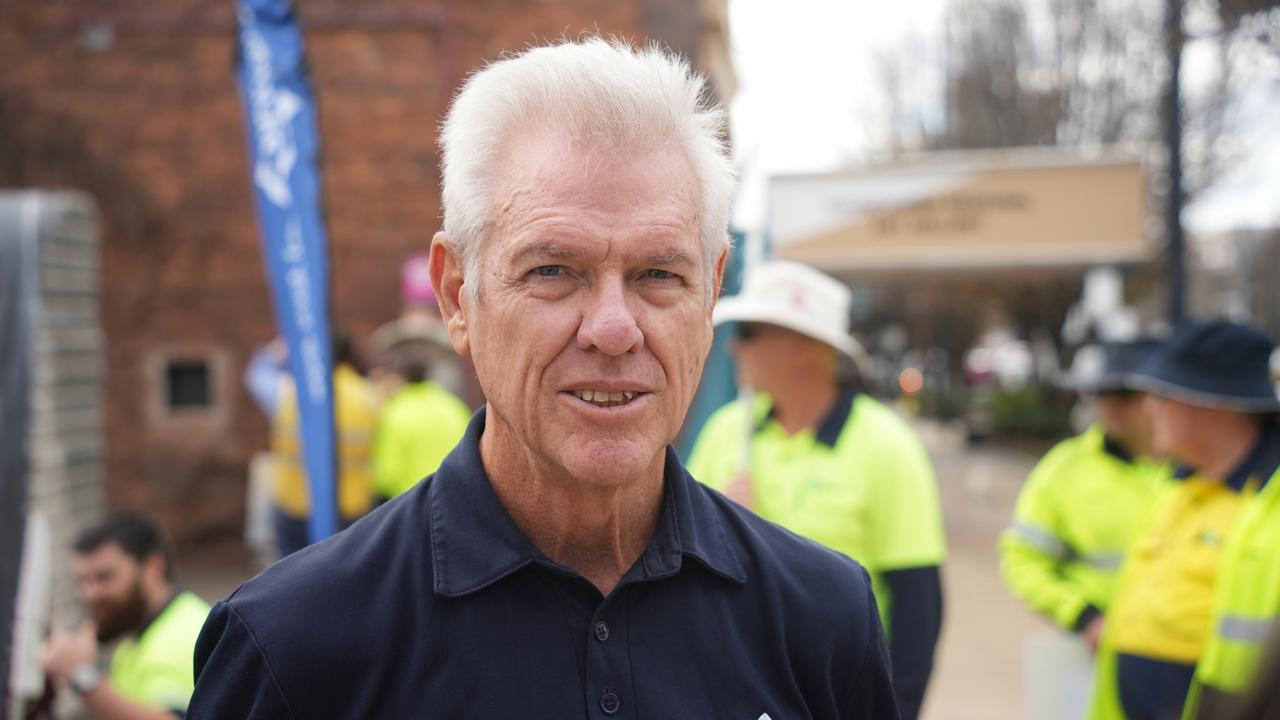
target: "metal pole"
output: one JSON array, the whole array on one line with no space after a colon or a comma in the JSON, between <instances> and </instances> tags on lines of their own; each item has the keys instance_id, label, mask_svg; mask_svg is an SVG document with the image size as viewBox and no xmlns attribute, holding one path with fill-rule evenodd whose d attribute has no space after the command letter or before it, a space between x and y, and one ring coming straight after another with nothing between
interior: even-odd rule
<instances>
[{"instance_id":1,"label":"metal pole","mask_svg":"<svg viewBox=\"0 0 1280 720\"><path fill-rule=\"evenodd\" d=\"M1182 125L1180 95L1180 74L1181 56L1184 39L1182 24L1182 0L1167 0L1166 46L1169 75L1165 96L1166 142L1168 153L1167 176L1168 182L1166 202L1166 267L1168 298L1169 322L1174 328L1181 324L1185 316L1185 244L1181 217L1183 202L1182 165Z\"/></svg>"}]
</instances>

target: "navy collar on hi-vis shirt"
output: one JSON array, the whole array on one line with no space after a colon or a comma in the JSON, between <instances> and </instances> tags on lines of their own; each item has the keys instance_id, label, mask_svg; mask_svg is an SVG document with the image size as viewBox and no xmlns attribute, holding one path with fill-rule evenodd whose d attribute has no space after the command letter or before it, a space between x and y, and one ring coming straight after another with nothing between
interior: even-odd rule
<instances>
[{"instance_id":1,"label":"navy collar on hi-vis shirt","mask_svg":"<svg viewBox=\"0 0 1280 720\"><path fill-rule=\"evenodd\" d=\"M1237 492L1242 492L1251 480L1255 482L1258 490L1265 486L1280 467L1280 420L1271 419L1265 423L1257 440L1249 452L1237 467L1225 478L1224 483ZM1184 479L1195 474L1195 469L1183 464L1175 468L1174 476L1178 479Z\"/></svg>"},{"instance_id":2,"label":"navy collar on hi-vis shirt","mask_svg":"<svg viewBox=\"0 0 1280 720\"><path fill-rule=\"evenodd\" d=\"M1125 463L1133 463L1136 459L1120 442L1114 439L1109 435L1103 434L1103 451L1107 454Z\"/></svg>"},{"instance_id":3,"label":"navy collar on hi-vis shirt","mask_svg":"<svg viewBox=\"0 0 1280 720\"><path fill-rule=\"evenodd\" d=\"M854 402L858 393L851 385L843 384L838 387L838 393L835 404L823 419L816 429L814 436L816 440L830 447L834 447L846 425L853 408ZM777 414L776 405L772 405L765 416L757 426L755 431L760 432L770 420L775 420Z\"/></svg>"},{"instance_id":4,"label":"navy collar on hi-vis shirt","mask_svg":"<svg viewBox=\"0 0 1280 720\"><path fill-rule=\"evenodd\" d=\"M481 410L438 472L337 535L277 562L213 608L195 650L196 685L189 718L271 717L294 718L538 718L612 720L619 718L897 718L886 646L867 572L852 560L770 524L689 477L671 449L666 450L663 501L655 533L644 552L606 597L579 573L544 556L515 524L493 490L478 452L486 414Z\"/></svg>"}]
</instances>

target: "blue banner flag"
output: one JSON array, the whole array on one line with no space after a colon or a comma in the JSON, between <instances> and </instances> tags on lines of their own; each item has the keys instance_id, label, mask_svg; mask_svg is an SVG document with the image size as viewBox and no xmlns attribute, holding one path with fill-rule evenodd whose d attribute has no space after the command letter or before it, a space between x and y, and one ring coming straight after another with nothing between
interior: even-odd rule
<instances>
[{"instance_id":1,"label":"blue banner flag","mask_svg":"<svg viewBox=\"0 0 1280 720\"><path fill-rule=\"evenodd\" d=\"M321 209L318 160L319 142L313 99L306 75L302 36L290 0L237 0L240 57L237 73L243 97L249 129L252 176L278 327L288 344L290 368L296 384L302 447L310 497L309 535L312 543L336 533L338 517L335 484L335 434L333 416L332 352L328 312L328 263L326 234Z\"/></svg>"}]
</instances>

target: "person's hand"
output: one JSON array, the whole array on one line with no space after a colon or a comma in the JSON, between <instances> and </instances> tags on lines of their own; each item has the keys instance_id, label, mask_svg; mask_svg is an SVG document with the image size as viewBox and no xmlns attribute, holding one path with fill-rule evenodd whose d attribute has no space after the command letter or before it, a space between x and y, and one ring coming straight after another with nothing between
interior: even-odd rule
<instances>
[{"instance_id":1,"label":"person's hand","mask_svg":"<svg viewBox=\"0 0 1280 720\"><path fill-rule=\"evenodd\" d=\"M749 509L753 507L754 493L752 479L749 472L744 471L738 474L724 489L724 495L730 499Z\"/></svg>"},{"instance_id":2,"label":"person's hand","mask_svg":"<svg viewBox=\"0 0 1280 720\"><path fill-rule=\"evenodd\" d=\"M94 663L97 653L96 629L92 622L85 622L74 632L57 632L47 642L41 654L41 663L46 673L58 682L66 682L75 669L85 664Z\"/></svg>"},{"instance_id":3,"label":"person's hand","mask_svg":"<svg viewBox=\"0 0 1280 720\"><path fill-rule=\"evenodd\" d=\"M1103 633L1105 622L1105 616L1099 615L1088 622L1088 623L1081 632L1081 636L1085 642L1089 650L1091 655L1096 655L1099 643Z\"/></svg>"}]
</instances>

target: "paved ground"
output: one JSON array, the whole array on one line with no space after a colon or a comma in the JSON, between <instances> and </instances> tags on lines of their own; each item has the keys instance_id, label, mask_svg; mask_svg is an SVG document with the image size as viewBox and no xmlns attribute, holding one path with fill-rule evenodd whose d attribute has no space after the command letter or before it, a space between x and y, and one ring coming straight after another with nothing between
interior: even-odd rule
<instances>
[{"instance_id":1,"label":"paved ground","mask_svg":"<svg viewBox=\"0 0 1280 720\"><path fill-rule=\"evenodd\" d=\"M946 617L934 678L925 707L924 720L1011 720L1027 717L1021 656L1028 633L1045 625L1031 616L1005 592L998 575L995 540L1009 522L1017 491L1036 458L1030 453L998 447L966 448L959 428L925 423L918 427L934 461L941 490L950 555L944 569ZM180 560L180 573L190 588L210 600L224 597L254 572L254 563L237 543L204 548Z\"/></svg>"},{"instance_id":2,"label":"paved ground","mask_svg":"<svg viewBox=\"0 0 1280 720\"><path fill-rule=\"evenodd\" d=\"M960 429L924 424L918 428L935 463L941 492L950 554L944 569L945 615L943 636L933 679L923 715L925 720L1008 720L1027 717L1022 654L1028 634L1046 625L1032 616L1006 592L999 578L996 550L997 537L1009 523L1019 487L1037 458L1029 453L999 447L966 448Z\"/></svg>"}]
</instances>

